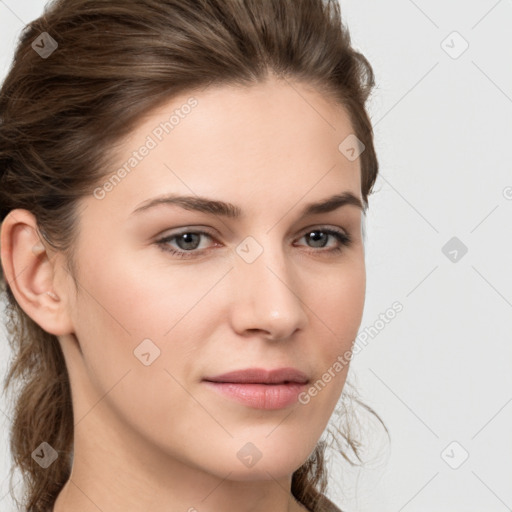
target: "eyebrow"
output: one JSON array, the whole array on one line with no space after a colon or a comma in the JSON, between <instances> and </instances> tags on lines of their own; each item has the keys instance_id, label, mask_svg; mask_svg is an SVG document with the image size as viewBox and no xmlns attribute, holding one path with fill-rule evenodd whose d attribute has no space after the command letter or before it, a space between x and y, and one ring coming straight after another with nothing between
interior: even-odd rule
<instances>
[{"instance_id":1,"label":"eyebrow","mask_svg":"<svg viewBox=\"0 0 512 512\"><path fill-rule=\"evenodd\" d=\"M133 211L131 215L143 212L162 204L172 205L176 205L185 209L223 216L228 218L235 219L242 217L243 213L240 207L231 203L199 196L184 196L173 194L168 194L156 197L144 202ZM351 205L356 207L364 212L364 208L363 204L359 198L351 192L345 191L319 201L306 204L302 210L300 215L305 216L317 214L328 213L346 205Z\"/></svg>"}]
</instances>

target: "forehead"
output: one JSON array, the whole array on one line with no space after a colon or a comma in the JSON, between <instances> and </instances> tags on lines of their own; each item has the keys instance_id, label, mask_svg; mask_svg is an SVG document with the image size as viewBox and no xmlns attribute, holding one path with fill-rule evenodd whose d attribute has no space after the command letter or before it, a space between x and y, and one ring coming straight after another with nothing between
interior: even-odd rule
<instances>
[{"instance_id":1,"label":"forehead","mask_svg":"<svg viewBox=\"0 0 512 512\"><path fill-rule=\"evenodd\" d=\"M227 198L236 204L252 198L262 207L283 203L285 196L296 201L308 194L307 201L347 190L360 197L360 159L350 160L339 150L340 143L354 132L345 109L309 86L285 81L270 80L250 87L230 86L217 86L176 96L147 114L118 148L111 174L106 176L104 181L124 167L122 183L113 187L105 199L113 205L119 201L133 210L143 200L164 192Z\"/></svg>"}]
</instances>

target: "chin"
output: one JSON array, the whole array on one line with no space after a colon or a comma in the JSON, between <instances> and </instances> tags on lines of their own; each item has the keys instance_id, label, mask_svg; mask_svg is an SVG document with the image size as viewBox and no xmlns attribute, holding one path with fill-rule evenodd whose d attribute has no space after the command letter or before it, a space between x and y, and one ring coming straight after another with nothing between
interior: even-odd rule
<instances>
[{"instance_id":1,"label":"chin","mask_svg":"<svg viewBox=\"0 0 512 512\"><path fill-rule=\"evenodd\" d=\"M239 481L272 480L290 476L305 462L312 450L305 450L303 445L300 449L294 442L292 445L288 444L284 450L282 443L280 448L267 445L267 448L257 449L257 443L244 442L240 449L239 447L233 452L233 456L223 457L219 453L219 457L213 460L212 464L216 463L215 473L223 477L229 473L229 480ZM223 454L230 453L229 448ZM222 467L218 467L221 460Z\"/></svg>"}]
</instances>

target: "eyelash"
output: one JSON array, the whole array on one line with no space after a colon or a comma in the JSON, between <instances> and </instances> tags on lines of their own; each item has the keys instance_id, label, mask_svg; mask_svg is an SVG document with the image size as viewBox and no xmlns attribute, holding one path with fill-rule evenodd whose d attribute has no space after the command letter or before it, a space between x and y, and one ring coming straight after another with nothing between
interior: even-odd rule
<instances>
[{"instance_id":1,"label":"eyelash","mask_svg":"<svg viewBox=\"0 0 512 512\"><path fill-rule=\"evenodd\" d=\"M189 259L197 257L196 255L206 252L209 249L199 250L192 250L188 251L178 250L169 247L168 243L176 238L185 234L191 234L204 235L212 239L214 238L210 233L203 231L194 231L186 231L161 238L155 242L161 250L165 251L178 258ZM325 229L320 228L316 229L312 229L303 234L300 238L312 232L321 232L332 236L337 239L341 246L336 247L326 250L318 250L312 249L306 252L317 253L327 253L331 255L334 255L343 251L343 249L350 246L352 242L352 237L344 232L333 229Z\"/></svg>"}]
</instances>

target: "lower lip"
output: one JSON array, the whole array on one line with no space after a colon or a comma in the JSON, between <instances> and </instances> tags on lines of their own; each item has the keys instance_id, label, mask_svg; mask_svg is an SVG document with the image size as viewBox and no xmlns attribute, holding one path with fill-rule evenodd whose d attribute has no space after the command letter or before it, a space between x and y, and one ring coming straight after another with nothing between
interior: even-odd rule
<instances>
[{"instance_id":1,"label":"lower lip","mask_svg":"<svg viewBox=\"0 0 512 512\"><path fill-rule=\"evenodd\" d=\"M297 402L298 396L306 388L306 384L295 383L279 384L232 383L213 382L209 381L203 381L210 387L218 392L250 407L259 409L274 410L284 408Z\"/></svg>"}]
</instances>

